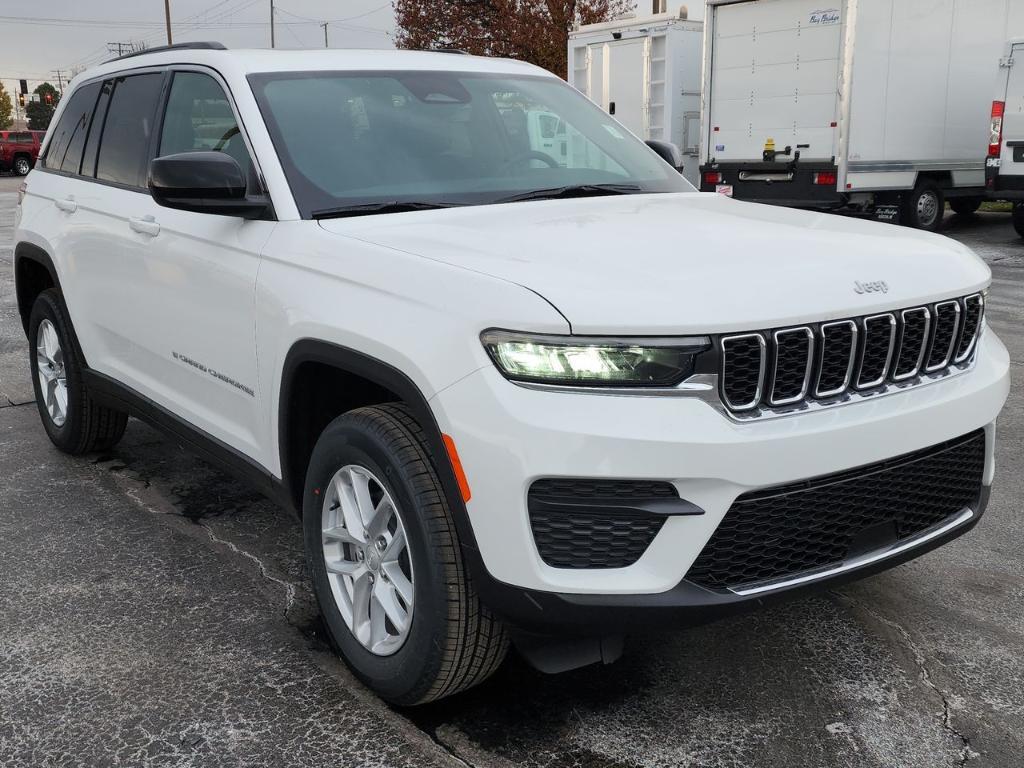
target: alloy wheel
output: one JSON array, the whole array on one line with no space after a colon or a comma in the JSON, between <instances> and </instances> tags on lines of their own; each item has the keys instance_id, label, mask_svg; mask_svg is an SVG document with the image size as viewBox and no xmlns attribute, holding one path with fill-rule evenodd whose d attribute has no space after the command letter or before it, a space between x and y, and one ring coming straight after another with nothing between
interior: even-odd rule
<instances>
[{"instance_id":1,"label":"alloy wheel","mask_svg":"<svg viewBox=\"0 0 1024 768\"><path fill-rule=\"evenodd\" d=\"M24 176L28 174L31 169L29 161L24 158L18 158L14 164L14 168L17 175Z\"/></svg>"},{"instance_id":2,"label":"alloy wheel","mask_svg":"<svg viewBox=\"0 0 1024 768\"><path fill-rule=\"evenodd\" d=\"M43 403L50 418L57 427L62 427L67 419L68 397L64 355L59 337L53 324L49 319L43 319L38 326L36 343L37 357L37 371Z\"/></svg>"},{"instance_id":3,"label":"alloy wheel","mask_svg":"<svg viewBox=\"0 0 1024 768\"><path fill-rule=\"evenodd\" d=\"M362 646L375 655L388 656L399 650L408 636L412 624L414 597L414 576L406 532L398 507L381 481L367 468L356 465L346 465L336 472L324 493L322 512L322 543L324 560L334 600L349 629Z\"/></svg>"}]
</instances>

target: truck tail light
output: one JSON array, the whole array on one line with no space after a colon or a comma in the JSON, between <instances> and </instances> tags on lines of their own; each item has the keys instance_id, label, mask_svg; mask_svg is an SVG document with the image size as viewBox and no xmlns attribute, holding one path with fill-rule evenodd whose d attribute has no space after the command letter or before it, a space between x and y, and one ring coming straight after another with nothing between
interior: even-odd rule
<instances>
[{"instance_id":1,"label":"truck tail light","mask_svg":"<svg viewBox=\"0 0 1024 768\"><path fill-rule=\"evenodd\" d=\"M1001 153L1002 137L1003 119L1005 108L1005 102L999 101L994 101L992 105L991 115L990 134L988 153L988 157L999 157Z\"/></svg>"},{"instance_id":2,"label":"truck tail light","mask_svg":"<svg viewBox=\"0 0 1024 768\"><path fill-rule=\"evenodd\" d=\"M833 171L827 171L823 172L815 172L813 179L815 185L828 186L836 186L837 182L837 172Z\"/></svg>"},{"instance_id":3,"label":"truck tail light","mask_svg":"<svg viewBox=\"0 0 1024 768\"><path fill-rule=\"evenodd\" d=\"M705 184L719 184L723 181L723 176L721 172L708 171L704 173L703 178Z\"/></svg>"}]
</instances>

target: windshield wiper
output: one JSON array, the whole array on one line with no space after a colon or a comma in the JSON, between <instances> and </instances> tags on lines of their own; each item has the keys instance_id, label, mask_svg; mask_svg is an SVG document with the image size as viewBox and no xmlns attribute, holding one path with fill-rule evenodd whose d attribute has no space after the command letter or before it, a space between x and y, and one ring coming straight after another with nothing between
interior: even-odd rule
<instances>
[{"instance_id":1,"label":"windshield wiper","mask_svg":"<svg viewBox=\"0 0 1024 768\"><path fill-rule=\"evenodd\" d=\"M495 200L495 204L534 200L576 198L599 196L627 194L641 192L642 188L638 185L609 183L607 184L589 184L573 185L528 191Z\"/></svg>"},{"instance_id":2,"label":"windshield wiper","mask_svg":"<svg viewBox=\"0 0 1024 768\"><path fill-rule=\"evenodd\" d=\"M321 219L350 217L377 214L395 213L437 209L453 207L453 204L410 201L387 201L382 202L344 206L313 211L311 215L313 219Z\"/></svg>"}]
</instances>

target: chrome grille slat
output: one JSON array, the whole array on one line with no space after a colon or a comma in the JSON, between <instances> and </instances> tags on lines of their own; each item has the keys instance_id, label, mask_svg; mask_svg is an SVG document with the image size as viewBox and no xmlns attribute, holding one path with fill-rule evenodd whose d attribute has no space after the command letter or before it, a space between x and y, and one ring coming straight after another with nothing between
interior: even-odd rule
<instances>
[{"instance_id":1,"label":"chrome grille slat","mask_svg":"<svg viewBox=\"0 0 1024 768\"><path fill-rule=\"evenodd\" d=\"M843 393L848 389L853 373L857 351L858 329L856 323L850 320L823 324L819 330L820 343L819 364L815 393L816 398L832 397ZM845 372L839 386L823 388L823 378L827 377L826 367L842 369L845 361ZM832 381L831 375L827 381Z\"/></svg>"},{"instance_id":2,"label":"chrome grille slat","mask_svg":"<svg viewBox=\"0 0 1024 768\"><path fill-rule=\"evenodd\" d=\"M902 381L915 377L920 370L927 352L931 325L931 312L926 306L903 310L900 314L899 345L896 354L892 377L894 381Z\"/></svg>"},{"instance_id":3,"label":"chrome grille slat","mask_svg":"<svg viewBox=\"0 0 1024 768\"><path fill-rule=\"evenodd\" d=\"M954 358L954 363L959 364L968 359L973 352L982 327L984 316L984 296L979 293L965 297L962 301L963 309L960 338L956 354Z\"/></svg>"},{"instance_id":4,"label":"chrome grille slat","mask_svg":"<svg viewBox=\"0 0 1024 768\"><path fill-rule=\"evenodd\" d=\"M930 372L939 370L947 366L953 355L959 329L960 305L958 301L948 301L935 304L932 338L925 371Z\"/></svg>"},{"instance_id":5,"label":"chrome grille slat","mask_svg":"<svg viewBox=\"0 0 1024 768\"><path fill-rule=\"evenodd\" d=\"M773 335L774 347L774 361L769 402L772 406L782 406L798 402L804 399L809 387L814 357L814 333L808 326L775 331ZM799 388L795 389L797 379L799 379ZM787 390L796 389L791 395Z\"/></svg>"},{"instance_id":6,"label":"chrome grille slat","mask_svg":"<svg viewBox=\"0 0 1024 768\"><path fill-rule=\"evenodd\" d=\"M879 386L886 380L892 361L896 332L896 319L892 313L877 314L863 318L863 334L860 352L860 361L854 386L858 389L868 389ZM865 381L865 375L873 377Z\"/></svg>"},{"instance_id":7,"label":"chrome grille slat","mask_svg":"<svg viewBox=\"0 0 1024 768\"><path fill-rule=\"evenodd\" d=\"M727 410L743 417L777 416L811 407L828 407L933 381L968 368L973 359L984 324L984 294L978 293L964 297L857 318L728 335L719 337L719 398Z\"/></svg>"}]
</instances>

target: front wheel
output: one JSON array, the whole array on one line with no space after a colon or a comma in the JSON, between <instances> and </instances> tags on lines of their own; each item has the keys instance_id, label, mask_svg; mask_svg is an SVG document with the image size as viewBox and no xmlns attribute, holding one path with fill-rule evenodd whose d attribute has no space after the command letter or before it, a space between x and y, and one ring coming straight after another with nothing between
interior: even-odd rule
<instances>
[{"instance_id":1,"label":"front wheel","mask_svg":"<svg viewBox=\"0 0 1024 768\"><path fill-rule=\"evenodd\" d=\"M303 505L304 540L314 588L328 632L337 650L363 682L385 699L399 705L421 704L447 696L482 682L497 669L508 651L508 637L503 625L480 603L464 563L452 514L428 452L421 427L404 405L392 404L359 409L340 416L328 425L316 444L308 470Z\"/></svg>"},{"instance_id":2,"label":"front wheel","mask_svg":"<svg viewBox=\"0 0 1024 768\"><path fill-rule=\"evenodd\" d=\"M919 182L913 190L905 194L902 207L902 222L908 226L934 232L938 231L941 227L945 202L942 190L932 181L926 179Z\"/></svg>"},{"instance_id":3,"label":"front wheel","mask_svg":"<svg viewBox=\"0 0 1024 768\"><path fill-rule=\"evenodd\" d=\"M27 176L31 169L31 162L26 156L19 156L13 160L13 169L16 175L21 176Z\"/></svg>"},{"instance_id":4,"label":"front wheel","mask_svg":"<svg viewBox=\"0 0 1024 768\"><path fill-rule=\"evenodd\" d=\"M1020 237L1024 238L1024 203L1015 203L1012 210L1012 222L1016 231Z\"/></svg>"}]
</instances>

